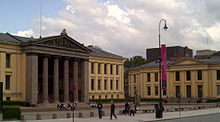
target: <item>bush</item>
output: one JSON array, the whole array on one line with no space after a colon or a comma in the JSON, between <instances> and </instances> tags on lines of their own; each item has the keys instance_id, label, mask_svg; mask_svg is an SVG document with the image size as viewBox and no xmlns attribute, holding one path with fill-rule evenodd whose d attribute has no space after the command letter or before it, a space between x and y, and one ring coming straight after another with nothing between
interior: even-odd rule
<instances>
[{"instance_id":1,"label":"bush","mask_svg":"<svg viewBox=\"0 0 220 122\"><path fill-rule=\"evenodd\" d=\"M142 97L141 102L159 102L161 100L159 99L153 99L147 98L143 98ZM163 102L163 99L162 100Z\"/></svg>"},{"instance_id":2,"label":"bush","mask_svg":"<svg viewBox=\"0 0 220 122\"><path fill-rule=\"evenodd\" d=\"M105 103L109 103L113 100L115 103L119 103L128 101L132 101L132 99L91 99L88 101L93 102L99 103L97 102Z\"/></svg>"},{"instance_id":3,"label":"bush","mask_svg":"<svg viewBox=\"0 0 220 122\"><path fill-rule=\"evenodd\" d=\"M27 106L27 102L21 101L3 101L3 105L16 106Z\"/></svg>"},{"instance_id":4,"label":"bush","mask_svg":"<svg viewBox=\"0 0 220 122\"><path fill-rule=\"evenodd\" d=\"M21 112L19 108L20 107L13 107L7 106L3 106L3 118L4 120L11 119L19 119L20 117Z\"/></svg>"}]
</instances>

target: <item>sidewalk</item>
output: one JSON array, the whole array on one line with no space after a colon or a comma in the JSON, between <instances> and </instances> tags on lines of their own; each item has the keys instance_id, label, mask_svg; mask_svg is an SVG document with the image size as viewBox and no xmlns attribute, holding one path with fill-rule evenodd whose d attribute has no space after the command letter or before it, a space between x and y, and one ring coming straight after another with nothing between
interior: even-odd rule
<instances>
[{"instance_id":1,"label":"sidewalk","mask_svg":"<svg viewBox=\"0 0 220 122\"><path fill-rule=\"evenodd\" d=\"M133 117L121 115L119 116L118 114L118 118L116 121L114 117L112 120L109 120L110 117L108 116L106 116L102 119L94 118L96 117L90 118L75 118L75 121L73 122L145 122L152 121L163 120L179 118L184 117L197 116L211 114L218 113L220 112L220 108L214 108L212 109L195 110L191 111L181 111L179 117L179 112L164 112L163 114L163 118L159 119L155 118L155 113L139 114L138 114ZM66 119L44 120L34 120L24 121L27 122L62 122L71 122L73 121L72 118L70 119ZM6 121L9 122L20 122L18 121Z\"/></svg>"}]
</instances>

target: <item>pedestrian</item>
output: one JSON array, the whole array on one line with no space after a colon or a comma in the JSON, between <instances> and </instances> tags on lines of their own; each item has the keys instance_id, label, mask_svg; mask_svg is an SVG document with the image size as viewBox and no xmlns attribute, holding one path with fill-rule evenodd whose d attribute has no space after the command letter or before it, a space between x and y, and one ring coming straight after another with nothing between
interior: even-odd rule
<instances>
[{"instance_id":1,"label":"pedestrian","mask_svg":"<svg viewBox=\"0 0 220 122\"><path fill-rule=\"evenodd\" d=\"M130 111L130 117L132 113L134 117L135 115L135 106L133 102L131 102Z\"/></svg>"},{"instance_id":2,"label":"pedestrian","mask_svg":"<svg viewBox=\"0 0 220 122\"><path fill-rule=\"evenodd\" d=\"M101 102L99 102L97 106L98 110L99 119L102 119L102 112L103 106Z\"/></svg>"},{"instance_id":3,"label":"pedestrian","mask_svg":"<svg viewBox=\"0 0 220 122\"><path fill-rule=\"evenodd\" d=\"M112 114L114 116L117 121L117 116L115 114L115 105L113 101L111 101L111 110L110 119L112 119Z\"/></svg>"},{"instance_id":4,"label":"pedestrian","mask_svg":"<svg viewBox=\"0 0 220 122\"><path fill-rule=\"evenodd\" d=\"M129 114L130 106L128 102L126 102L125 105L124 113L126 117L126 114L130 115Z\"/></svg>"}]
</instances>

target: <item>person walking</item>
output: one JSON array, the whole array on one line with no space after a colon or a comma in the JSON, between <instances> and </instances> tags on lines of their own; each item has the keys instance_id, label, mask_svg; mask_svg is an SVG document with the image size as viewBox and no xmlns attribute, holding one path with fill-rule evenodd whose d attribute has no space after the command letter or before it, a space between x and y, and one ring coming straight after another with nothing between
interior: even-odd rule
<instances>
[{"instance_id":1,"label":"person walking","mask_svg":"<svg viewBox=\"0 0 220 122\"><path fill-rule=\"evenodd\" d=\"M115 105L113 101L111 101L111 112L110 119L112 119L112 114L114 116L117 121L117 116L115 114Z\"/></svg>"},{"instance_id":2,"label":"person walking","mask_svg":"<svg viewBox=\"0 0 220 122\"><path fill-rule=\"evenodd\" d=\"M126 114L128 114L129 116L130 106L128 102L126 102L125 105L124 113L126 117Z\"/></svg>"},{"instance_id":3,"label":"person walking","mask_svg":"<svg viewBox=\"0 0 220 122\"><path fill-rule=\"evenodd\" d=\"M133 102L131 102L130 111L130 117L132 113L134 117L135 115L135 106Z\"/></svg>"},{"instance_id":4,"label":"person walking","mask_svg":"<svg viewBox=\"0 0 220 122\"><path fill-rule=\"evenodd\" d=\"M103 106L101 102L99 102L97 106L98 110L99 119L102 119L102 112Z\"/></svg>"}]
</instances>

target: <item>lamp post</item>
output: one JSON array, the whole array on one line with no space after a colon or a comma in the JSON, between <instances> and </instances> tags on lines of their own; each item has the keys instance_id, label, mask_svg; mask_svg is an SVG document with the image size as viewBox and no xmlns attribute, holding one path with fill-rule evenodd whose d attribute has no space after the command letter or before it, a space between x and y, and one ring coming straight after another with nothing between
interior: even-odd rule
<instances>
[{"instance_id":1,"label":"lamp post","mask_svg":"<svg viewBox=\"0 0 220 122\"><path fill-rule=\"evenodd\" d=\"M159 105L159 109L157 113L156 111L156 118L162 118L163 117L162 114L162 95L161 90L162 92L161 85L161 48L160 33L160 25L163 20L165 24L164 25L163 29L166 31L168 28L166 24L166 20L165 19L161 19L159 23L159 53L158 51L159 55L159 84L160 88L159 86L160 90L160 96Z\"/></svg>"}]
</instances>

